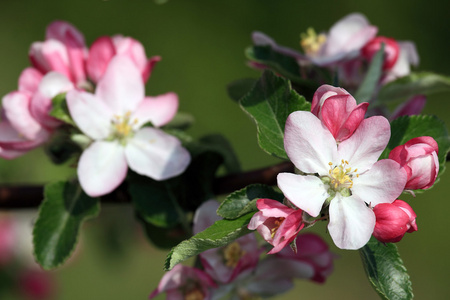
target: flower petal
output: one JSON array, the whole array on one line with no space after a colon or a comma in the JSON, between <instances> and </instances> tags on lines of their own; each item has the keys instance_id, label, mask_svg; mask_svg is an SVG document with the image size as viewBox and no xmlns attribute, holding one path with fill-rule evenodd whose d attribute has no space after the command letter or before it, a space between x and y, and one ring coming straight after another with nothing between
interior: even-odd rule
<instances>
[{"instance_id":1,"label":"flower petal","mask_svg":"<svg viewBox=\"0 0 450 300\"><path fill-rule=\"evenodd\" d=\"M351 167L358 169L360 173L370 168L376 161L388 144L390 136L390 125L388 120L381 116L375 116L363 120L351 137L339 144L338 150L340 158L349 161Z\"/></svg>"},{"instance_id":2,"label":"flower petal","mask_svg":"<svg viewBox=\"0 0 450 300\"><path fill-rule=\"evenodd\" d=\"M371 209L367 207L365 203L356 196L343 197L338 193L334 199L330 202L329 211L330 221L328 225L328 229L333 240L337 247L344 249L358 249L364 246L369 240L373 232L375 224L375 215Z\"/></svg>"},{"instance_id":3,"label":"flower petal","mask_svg":"<svg viewBox=\"0 0 450 300\"><path fill-rule=\"evenodd\" d=\"M145 127L136 132L135 136L128 141L125 150L127 160L131 169L138 173L149 177L156 180L164 180L181 174L189 164L191 159L188 151L183 147L178 139L156 128Z\"/></svg>"},{"instance_id":4,"label":"flower petal","mask_svg":"<svg viewBox=\"0 0 450 300\"><path fill-rule=\"evenodd\" d=\"M95 83L99 82L106 70L109 63L116 53L111 37L103 36L94 41L89 50L89 56L86 64L86 68L89 76L91 80Z\"/></svg>"},{"instance_id":5,"label":"flower petal","mask_svg":"<svg viewBox=\"0 0 450 300\"><path fill-rule=\"evenodd\" d=\"M328 174L329 167L328 163L336 161L337 157L337 151L336 142L334 138L327 128L323 126L321 121L310 112L302 111L297 111L290 114L286 121L284 142L284 146L287 154L290 159L299 170L308 173L317 173L321 175Z\"/></svg>"},{"instance_id":6,"label":"flower petal","mask_svg":"<svg viewBox=\"0 0 450 300\"><path fill-rule=\"evenodd\" d=\"M400 195L404 188L406 183L407 177L406 173L397 162L390 159L384 159L375 163L370 170L356 178L353 179L353 187L351 188L353 195L356 195L367 203L373 207L381 203L391 203Z\"/></svg>"},{"instance_id":7,"label":"flower petal","mask_svg":"<svg viewBox=\"0 0 450 300\"><path fill-rule=\"evenodd\" d=\"M6 117L14 128L16 130L27 139L31 140L35 139L40 132L44 130L40 124L32 117L29 110L29 106L31 98L27 93L21 92L11 92L3 97L2 102Z\"/></svg>"},{"instance_id":8,"label":"flower petal","mask_svg":"<svg viewBox=\"0 0 450 300\"><path fill-rule=\"evenodd\" d=\"M295 205L309 214L314 217L318 216L324 202L329 196L326 188L322 181L318 177L312 176L305 176L288 173L280 173L277 177L278 186L286 197Z\"/></svg>"},{"instance_id":9,"label":"flower petal","mask_svg":"<svg viewBox=\"0 0 450 300\"><path fill-rule=\"evenodd\" d=\"M106 106L103 102L96 98L93 94L75 90L73 90L68 92L66 96L68 108L71 116L81 131L93 139L102 139L107 137L110 133L111 122L113 115L109 107Z\"/></svg>"},{"instance_id":10,"label":"flower petal","mask_svg":"<svg viewBox=\"0 0 450 300\"><path fill-rule=\"evenodd\" d=\"M135 112L131 117L131 119L137 119L136 127L139 128L146 123L150 121L154 126L159 127L164 125L168 123L175 115L178 109L178 96L174 93L170 92L165 94L153 97L147 97L140 103Z\"/></svg>"},{"instance_id":11,"label":"flower petal","mask_svg":"<svg viewBox=\"0 0 450 300\"><path fill-rule=\"evenodd\" d=\"M83 152L80 158L77 171L80 183L83 189L89 196L94 197L104 195L111 192L122 183L127 173L127 165L123 146L116 142L96 141Z\"/></svg>"},{"instance_id":12,"label":"flower petal","mask_svg":"<svg viewBox=\"0 0 450 300\"><path fill-rule=\"evenodd\" d=\"M95 95L108 106L110 107L115 114L122 115L128 112L134 112L140 103L144 98L144 84L139 70L128 57L116 55L110 62L103 77L98 84Z\"/></svg>"},{"instance_id":13,"label":"flower petal","mask_svg":"<svg viewBox=\"0 0 450 300\"><path fill-rule=\"evenodd\" d=\"M36 69L31 67L27 67L29 68L24 69L21 74L19 78L18 87L19 85L19 91L23 92L27 92L32 94L36 92L38 88L39 84L43 77L42 73Z\"/></svg>"}]
</instances>

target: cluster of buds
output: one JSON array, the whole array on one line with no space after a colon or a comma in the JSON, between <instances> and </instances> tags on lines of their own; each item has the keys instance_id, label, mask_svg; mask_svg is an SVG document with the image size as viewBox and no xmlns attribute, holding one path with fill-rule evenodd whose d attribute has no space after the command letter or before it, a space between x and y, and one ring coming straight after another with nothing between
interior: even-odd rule
<instances>
[{"instance_id":1,"label":"cluster of buds","mask_svg":"<svg viewBox=\"0 0 450 300\"><path fill-rule=\"evenodd\" d=\"M238 239L226 246L220 248L207 250L199 255L201 269L193 267L178 265L164 275L157 288L150 296L150 299L161 293L167 293L167 299L221 299L227 295L233 295L233 299L248 299L269 297L283 293L293 287L293 279L297 278L310 280L319 283L323 283L333 270L333 261L335 257L329 250L327 245L319 236L312 234L299 235L295 242L297 249L296 254L287 248L273 255L260 258L264 248L260 247L257 240L253 234L249 234ZM216 200L210 200L201 205L196 212L194 219L194 233L201 231L220 218L214 213L220 204ZM264 199L259 205L269 205L272 200ZM289 213L285 208L279 207L287 213Z\"/></svg>"},{"instance_id":2,"label":"cluster of buds","mask_svg":"<svg viewBox=\"0 0 450 300\"><path fill-rule=\"evenodd\" d=\"M417 230L415 221L416 215L410 206L397 198L404 190L426 189L432 186L436 179L439 170L438 153L438 145L432 137L424 136L415 138L393 149L388 158L377 161L380 155L386 149L390 136L390 126L388 120L380 115L364 119L368 103L356 104L356 100L344 89L323 84L313 96L311 112L298 111L291 114L287 119L284 140L286 153L301 174L279 173L278 178L278 185L291 207L287 207L277 201L266 199L258 199L257 206L259 210L253 217L248 228L259 232L264 239L274 247L270 253L278 252L294 241L301 229L312 225L319 220L329 219L328 229L336 245L344 249L358 249L365 245L372 235L383 242L398 242L405 233Z\"/></svg>"}]
</instances>

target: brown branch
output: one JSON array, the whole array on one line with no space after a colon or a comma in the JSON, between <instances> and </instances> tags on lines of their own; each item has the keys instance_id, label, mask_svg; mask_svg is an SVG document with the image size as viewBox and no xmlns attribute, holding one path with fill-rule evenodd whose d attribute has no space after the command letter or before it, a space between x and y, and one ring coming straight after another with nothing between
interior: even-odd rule
<instances>
[{"instance_id":1,"label":"brown branch","mask_svg":"<svg viewBox=\"0 0 450 300\"><path fill-rule=\"evenodd\" d=\"M276 181L276 176L281 172L294 172L294 166L289 162L284 162L279 164L265 168L237 174L216 178L213 184L213 189L216 195L224 194L228 194L234 191L242 188L250 184L259 183L270 185L275 185ZM9 209L21 209L38 207L42 201L43 197L43 186L5 186L0 188L0 209L8 210ZM104 203L124 203L131 202L124 186L122 185L112 193L104 196L100 199Z\"/></svg>"}]
</instances>

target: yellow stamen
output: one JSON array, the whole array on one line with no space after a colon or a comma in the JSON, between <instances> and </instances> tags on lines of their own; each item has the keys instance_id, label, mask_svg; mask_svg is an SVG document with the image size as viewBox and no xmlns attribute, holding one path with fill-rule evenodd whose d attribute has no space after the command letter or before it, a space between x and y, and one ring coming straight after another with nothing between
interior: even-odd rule
<instances>
[{"instance_id":1,"label":"yellow stamen","mask_svg":"<svg viewBox=\"0 0 450 300\"><path fill-rule=\"evenodd\" d=\"M225 260L225 265L228 267L236 267L240 259L246 252L242 250L238 242L234 242L225 247L223 255Z\"/></svg>"},{"instance_id":2,"label":"yellow stamen","mask_svg":"<svg viewBox=\"0 0 450 300\"><path fill-rule=\"evenodd\" d=\"M317 35L314 29L312 28L308 28L306 32L301 34L301 39L300 44L306 54L311 56L315 56L320 50L322 46L326 41L326 35L322 34Z\"/></svg>"}]
</instances>

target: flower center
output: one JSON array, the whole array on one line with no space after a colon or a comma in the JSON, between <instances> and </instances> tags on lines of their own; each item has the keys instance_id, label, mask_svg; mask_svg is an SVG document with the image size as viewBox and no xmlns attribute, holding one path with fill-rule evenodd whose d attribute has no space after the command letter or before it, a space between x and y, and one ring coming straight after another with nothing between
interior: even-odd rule
<instances>
[{"instance_id":1,"label":"flower center","mask_svg":"<svg viewBox=\"0 0 450 300\"><path fill-rule=\"evenodd\" d=\"M185 293L184 298L184 300L202 300L206 297L205 296L201 290L197 287L194 288Z\"/></svg>"},{"instance_id":2,"label":"flower center","mask_svg":"<svg viewBox=\"0 0 450 300\"><path fill-rule=\"evenodd\" d=\"M112 121L111 121L113 129L112 137L113 139L117 139L123 142L124 142L126 138L133 134L133 125L134 125L138 122L137 118L131 121L130 117L132 112L128 111L123 116L115 115Z\"/></svg>"},{"instance_id":3,"label":"flower center","mask_svg":"<svg viewBox=\"0 0 450 300\"><path fill-rule=\"evenodd\" d=\"M223 257L224 256L226 266L229 267L236 267L240 259L246 252L242 250L238 242L234 242L230 244L224 249Z\"/></svg>"},{"instance_id":4,"label":"flower center","mask_svg":"<svg viewBox=\"0 0 450 300\"><path fill-rule=\"evenodd\" d=\"M333 190L337 191L341 191L343 188L348 189L352 188L353 184L353 177L359 177L359 174L356 174L357 170L356 167L353 171L349 165L348 161L342 159L340 165L335 165L331 162L329 162L330 168L329 172L330 182L330 186Z\"/></svg>"},{"instance_id":5,"label":"flower center","mask_svg":"<svg viewBox=\"0 0 450 300\"><path fill-rule=\"evenodd\" d=\"M323 34L321 34L317 35L314 29L312 28L308 28L306 32L307 33L301 33L300 38L301 36L300 44L306 54L310 56L315 56L319 51L322 46L325 42L327 37Z\"/></svg>"},{"instance_id":6,"label":"flower center","mask_svg":"<svg viewBox=\"0 0 450 300\"><path fill-rule=\"evenodd\" d=\"M273 226L270 230L272 239L273 239L277 231L281 225L282 223L285 219L284 217L279 217L274 220Z\"/></svg>"}]
</instances>

